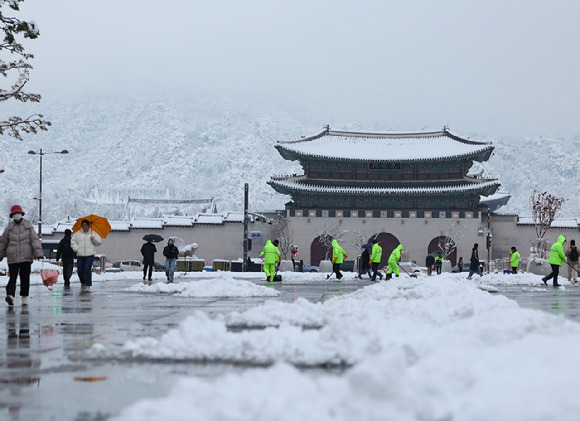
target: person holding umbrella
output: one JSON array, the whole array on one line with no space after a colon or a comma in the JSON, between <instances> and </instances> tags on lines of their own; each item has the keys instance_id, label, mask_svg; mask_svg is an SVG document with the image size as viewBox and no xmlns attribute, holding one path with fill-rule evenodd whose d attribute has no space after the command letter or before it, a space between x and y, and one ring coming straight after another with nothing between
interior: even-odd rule
<instances>
[{"instance_id":1,"label":"person holding umbrella","mask_svg":"<svg viewBox=\"0 0 580 421\"><path fill-rule=\"evenodd\" d=\"M144 264L143 273L143 280L147 279L146 278L147 272L148 269L148 281L152 281L152 274L154 263L154 255L157 250L155 246L151 241L152 240L148 240L141 248L141 253L143 257L143 266Z\"/></svg>"},{"instance_id":2,"label":"person holding umbrella","mask_svg":"<svg viewBox=\"0 0 580 421\"><path fill-rule=\"evenodd\" d=\"M370 266L370 255L369 250L372 246L372 244L365 244L362 246L363 250L363 251L360 257L360 266L358 275L358 279L362 279L362 275L365 271L368 274L369 278L373 278L372 277Z\"/></svg>"},{"instance_id":3,"label":"person holding umbrella","mask_svg":"<svg viewBox=\"0 0 580 421\"><path fill-rule=\"evenodd\" d=\"M92 285L92 268L95 252L95 247L101 245L101 236L91 229L91 222L87 219L83 219L80 226L80 230L76 231L72 237L71 242L71 246L77 257L77 274L81 283L81 292L90 292L90 288Z\"/></svg>"},{"instance_id":4,"label":"person holding umbrella","mask_svg":"<svg viewBox=\"0 0 580 421\"><path fill-rule=\"evenodd\" d=\"M165 267L166 274L168 283L172 283L174 278L174 274L176 265L176 259L178 256L179 252L178 248L174 244L174 240L170 238L168 242L166 247L164 247L163 254L166 258Z\"/></svg>"},{"instance_id":5,"label":"person holding umbrella","mask_svg":"<svg viewBox=\"0 0 580 421\"><path fill-rule=\"evenodd\" d=\"M7 295L5 299L9 306L14 306L14 298L16 291L16 281L20 273L20 293L23 307L28 305L28 300L30 280L31 266L34 259L42 259L44 256L40 240L33 227L28 220L22 219L25 214L19 205L14 205L11 209L10 216L13 220L4 231L0 239L0 260L7 256L10 277L6 287L6 291Z\"/></svg>"}]
</instances>

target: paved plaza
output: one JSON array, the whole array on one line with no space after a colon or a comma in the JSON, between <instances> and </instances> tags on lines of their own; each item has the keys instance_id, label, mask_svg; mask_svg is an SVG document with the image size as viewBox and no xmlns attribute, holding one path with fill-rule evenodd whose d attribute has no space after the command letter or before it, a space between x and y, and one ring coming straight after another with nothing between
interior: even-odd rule
<instances>
[{"instance_id":1,"label":"paved plaza","mask_svg":"<svg viewBox=\"0 0 580 421\"><path fill-rule=\"evenodd\" d=\"M178 377L185 375L211 378L227 372L249 370L252 366L223 363L207 364L172 360L166 361L135 359L86 359L85 351L97 343L118 347L129 340L141 337L157 337L174 328L195 310L200 310L212 317L234 311L243 311L271 300L293 302L300 296L312 302L323 302L333 297L350 293L370 283L356 280L350 274L341 281L270 284L266 285L281 292L278 297L210 298L177 297L169 294L142 294L125 290L130 286L142 282L139 278L95 282L91 294L80 294L79 283L74 283L67 291L59 284L51 291L40 285L32 285L29 309L21 308L19 296L15 307L2 307L0 330L0 420L97 420L106 419L140 399L164 395ZM580 321L580 288L571 287L564 290L527 290L521 287L501 287L499 293L517 301L522 306L540 309ZM251 281L266 287L261 276ZM315 376L318 369L309 369Z\"/></svg>"}]
</instances>

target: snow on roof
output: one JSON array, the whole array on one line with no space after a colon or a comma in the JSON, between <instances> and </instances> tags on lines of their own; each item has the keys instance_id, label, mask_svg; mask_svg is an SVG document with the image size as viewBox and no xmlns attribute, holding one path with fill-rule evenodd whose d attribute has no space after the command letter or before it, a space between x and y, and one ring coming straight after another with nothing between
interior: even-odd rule
<instances>
[{"instance_id":1,"label":"snow on roof","mask_svg":"<svg viewBox=\"0 0 580 421\"><path fill-rule=\"evenodd\" d=\"M495 180L491 180L483 182L423 187L350 187L334 186L330 187L321 185L307 184L292 180L270 180L270 184L288 188L294 190L317 192L345 194L359 194L363 193L382 194L398 194L405 193L409 194L428 193L447 193L475 191L489 187L497 186L500 184Z\"/></svg>"},{"instance_id":2,"label":"snow on roof","mask_svg":"<svg viewBox=\"0 0 580 421\"><path fill-rule=\"evenodd\" d=\"M164 218L163 222L165 226L183 226L185 227L192 226L197 218L197 215L193 216L168 216Z\"/></svg>"},{"instance_id":3,"label":"snow on roof","mask_svg":"<svg viewBox=\"0 0 580 421\"><path fill-rule=\"evenodd\" d=\"M459 157L477 154L494 149L490 143L472 141L453 134L448 131L409 133L360 133L328 131L312 137L295 141L278 142L277 148L308 156L339 159L371 161L405 161L430 160Z\"/></svg>"},{"instance_id":4,"label":"snow on roof","mask_svg":"<svg viewBox=\"0 0 580 421\"><path fill-rule=\"evenodd\" d=\"M558 218L553 221L550 227L553 228L573 228L580 229L580 218ZM534 225L533 218L531 217L519 217L517 224L520 225Z\"/></svg>"},{"instance_id":5,"label":"snow on roof","mask_svg":"<svg viewBox=\"0 0 580 421\"><path fill-rule=\"evenodd\" d=\"M244 220L244 213L242 212L226 212L224 216L224 222L243 222Z\"/></svg>"},{"instance_id":6,"label":"snow on roof","mask_svg":"<svg viewBox=\"0 0 580 421\"><path fill-rule=\"evenodd\" d=\"M196 224L223 224L224 220L223 214L199 214L197 219Z\"/></svg>"},{"instance_id":7,"label":"snow on roof","mask_svg":"<svg viewBox=\"0 0 580 421\"><path fill-rule=\"evenodd\" d=\"M64 234L65 230L68 229L72 230L72 228L74 224L74 222L59 222L53 225L54 233L57 234ZM44 231L44 226L43 228L43 233Z\"/></svg>"},{"instance_id":8,"label":"snow on roof","mask_svg":"<svg viewBox=\"0 0 580 421\"><path fill-rule=\"evenodd\" d=\"M130 223L127 221L108 221L111 226L111 230L114 231L129 231L130 229Z\"/></svg>"},{"instance_id":9,"label":"snow on roof","mask_svg":"<svg viewBox=\"0 0 580 421\"><path fill-rule=\"evenodd\" d=\"M163 218L134 218L131 222L131 228L138 229L163 229Z\"/></svg>"}]
</instances>

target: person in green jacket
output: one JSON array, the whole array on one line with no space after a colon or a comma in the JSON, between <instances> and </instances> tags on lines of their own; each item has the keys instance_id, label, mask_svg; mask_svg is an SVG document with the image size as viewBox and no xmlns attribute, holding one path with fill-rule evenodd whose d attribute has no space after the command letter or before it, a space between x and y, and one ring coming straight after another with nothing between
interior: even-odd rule
<instances>
[{"instance_id":1,"label":"person in green jacket","mask_svg":"<svg viewBox=\"0 0 580 421\"><path fill-rule=\"evenodd\" d=\"M266 275L266 282L273 282L276 270L275 269L276 262L278 262L281 260L281 256L279 250L277 246L279 240L275 240L273 244L269 239L261 252L260 256L264 258L264 271Z\"/></svg>"},{"instance_id":2,"label":"person in green jacket","mask_svg":"<svg viewBox=\"0 0 580 421\"><path fill-rule=\"evenodd\" d=\"M378 243L377 239L373 239L373 243L371 256L370 263L372 268L373 274L371 281L376 281L377 274L380 278L382 281L382 274L378 271L378 267L380 263L382 256L382 247Z\"/></svg>"},{"instance_id":3,"label":"person in green jacket","mask_svg":"<svg viewBox=\"0 0 580 421\"><path fill-rule=\"evenodd\" d=\"M398 262L400 261L401 255L401 251L403 248L402 244L399 244L393 251L390 256L388 260L388 268L386 278L388 280L392 278L392 273L394 269L396 277L400 276L399 275L399 269Z\"/></svg>"},{"instance_id":4,"label":"person in green jacket","mask_svg":"<svg viewBox=\"0 0 580 421\"><path fill-rule=\"evenodd\" d=\"M510 265L513 272L513 273L517 273L518 265L519 267L520 254L517 250L516 247L511 247L511 254Z\"/></svg>"},{"instance_id":5,"label":"person in green jacket","mask_svg":"<svg viewBox=\"0 0 580 421\"><path fill-rule=\"evenodd\" d=\"M564 244L566 240L564 236L560 235L555 243L551 247L548 263L551 265L552 271L549 275L545 276L542 280L546 286L549 279L553 279L553 287L559 287L560 285L557 281L560 266L563 264L561 263L567 259L564 252Z\"/></svg>"},{"instance_id":6,"label":"person in green jacket","mask_svg":"<svg viewBox=\"0 0 580 421\"><path fill-rule=\"evenodd\" d=\"M441 252L439 252L437 257L435 257L435 261L436 271L437 275L441 275L442 267L444 260L444 259Z\"/></svg>"},{"instance_id":7,"label":"person in green jacket","mask_svg":"<svg viewBox=\"0 0 580 421\"><path fill-rule=\"evenodd\" d=\"M336 275L337 279L340 280L343 276L340 270L340 265L344 262L344 258L348 257L343 248L338 244L337 240L334 239L332 242L333 254L333 260L332 258L333 266L333 271ZM331 275L330 273L327 277L327 280Z\"/></svg>"}]
</instances>

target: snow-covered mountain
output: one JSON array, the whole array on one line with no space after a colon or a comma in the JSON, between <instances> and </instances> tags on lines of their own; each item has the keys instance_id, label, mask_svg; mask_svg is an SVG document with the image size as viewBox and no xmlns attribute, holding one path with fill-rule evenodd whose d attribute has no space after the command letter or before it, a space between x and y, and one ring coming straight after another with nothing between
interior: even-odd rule
<instances>
[{"instance_id":1,"label":"snow-covered mountain","mask_svg":"<svg viewBox=\"0 0 580 421\"><path fill-rule=\"evenodd\" d=\"M282 208L289 198L278 194L266 184L272 174L301 173L299 164L282 159L273 147L276 141L298 138L318 133L327 124L336 129L374 131L405 130L422 130L416 127L400 127L392 123L352 122L311 109L229 97L212 98L198 96L183 99L141 97L109 98L82 98L54 101L45 99L39 104L3 104L0 110L4 119L11 113L22 115L40 112L53 123L50 132L27 136L22 142L3 136L2 141L1 162L6 170L0 177L0 189L3 193L0 203L0 214L5 219L11 204L20 203L32 219L36 217L39 180L39 157L26 153L30 150L70 151L69 155L46 155L43 160L43 218L45 222L89 212L100 212L112 218L123 218L127 216L126 208L87 203L96 199L96 189L128 191L150 189L151 198L167 197L179 199L215 198L219 210L240 210L243 204L243 183L250 183L251 208L259 211ZM580 189L576 163L580 162L578 149L580 137L571 139L500 137L502 134L459 133L474 139L494 142L497 150L489 162L475 165L472 172L484 171L486 176L498 177L507 191L513 196L508 206L500 210L529 214L529 196L534 188L570 198L562 215L576 216L580 203ZM151 215L163 210L152 208L138 212Z\"/></svg>"}]
</instances>

